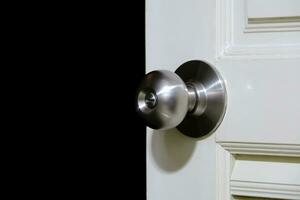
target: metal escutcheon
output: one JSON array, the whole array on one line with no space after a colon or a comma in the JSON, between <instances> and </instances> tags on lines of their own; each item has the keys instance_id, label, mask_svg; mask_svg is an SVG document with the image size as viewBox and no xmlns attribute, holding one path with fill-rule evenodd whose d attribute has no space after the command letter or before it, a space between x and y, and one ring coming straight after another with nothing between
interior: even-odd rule
<instances>
[{"instance_id":1,"label":"metal escutcheon","mask_svg":"<svg viewBox=\"0 0 300 200\"><path fill-rule=\"evenodd\" d=\"M207 135L215 131L222 121L226 110L226 91L225 84L222 78L215 68L203 61L193 60L182 64L174 73L170 71L164 70L153 71L147 74L141 84L137 94L137 112L144 120L147 126L151 128L163 130L167 129L176 128L182 133L188 136L196 138Z\"/></svg>"}]
</instances>

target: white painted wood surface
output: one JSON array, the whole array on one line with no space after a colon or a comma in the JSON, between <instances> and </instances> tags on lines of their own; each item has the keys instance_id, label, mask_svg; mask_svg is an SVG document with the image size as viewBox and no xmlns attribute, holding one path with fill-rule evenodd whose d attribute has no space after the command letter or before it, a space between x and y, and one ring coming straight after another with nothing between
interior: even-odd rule
<instances>
[{"instance_id":1,"label":"white painted wood surface","mask_svg":"<svg viewBox=\"0 0 300 200\"><path fill-rule=\"evenodd\" d=\"M300 19L297 21L285 21L285 23L276 22L276 23L269 22L263 23L258 23L250 24L246 11L247 9L245 0L216 0L216 32L217 36L216 41L217 48L216 52L218 59L254 59L261 58L265 59L286 58L300 58Z\"/></svg>"},{"instance_id":2,"label":"white painted wood surface","mask_svg":"<svg viewBox=\"0 0 300 200\"><path fill-rule=\"evenodd\" d=\"M241 0L146 0L146 71L165 69L173 71L184 62L194 59L204 60L214 65L225 79L228 92L228 108L223 122L214 134L200 140L189 138L181 134L175 129L167 131L155 131L147 128L147 194L148 200L196 200L205 199L209 200L256 199L264 197L287 199L297 199L299 183L294 178L300 176L299 161L289 162L289 159L278 159L284 157L299 159L300 153L300 29L298 18L293 18L298 12L298 7L291 11L289 7L296 7L299 2L287 1L277 1L264 12L265 7L255 8L256 3L270 4L271 0L261 1ZM267 174L261 174L256 176L255 172L261 170ZM251 155L247 161L239 155L247 156ZM289 19L285 21L278 21L278 17ZM247 185L252 185L253 190L247 190ZM284 176L276 175L284 170ZM281 4L282 12L280 10L276 3ZM259 191L264 187L268 189L263 192ZM244 195L244 197L232 196L233 195ZM264 162L271 158L274 161Z\"/></svg>"},{"instance_id":3,"label":"white painted wood surface","mask_svg":"<svg viewBox=\"0 0 300 200\"><path fill-rule=\"evenodd\" d=\"M243 156L235 161L234 169L231 176L230 181L231 194L236 195L252 197L256 197L256 196L281 199L300 199L300 158L274 157L263 157Z\"/></svg>"},{"instance_id":4,"label":"white painted wood surface","mask_svg":"<svg viewBox=\"0 0 300 200\"><path fill-rule=\"evenodd\" d=\"M248 18L280 18L300 16L300 1L298 0L246 0L246 11Z\"/></svg>"},{"instance_id":5,"label":"white painted wood surface","mask_svg":"<svg viewBox=\"0 0 300 200\"><path fill-rule=\"evenodd\" d=\"M278 59L274 60L271 59L267 60L237 60L233 62L230 60L222 60L218 63L223 76L225 77L228 89L228 108L224 119L217 133L217 141L224 142L237 142L268 143L291 144L300 144L299 122L300 116L300 91L299 93L300 80L298 76L300 73L300 59Z\"/></svg>"}]
</instances>

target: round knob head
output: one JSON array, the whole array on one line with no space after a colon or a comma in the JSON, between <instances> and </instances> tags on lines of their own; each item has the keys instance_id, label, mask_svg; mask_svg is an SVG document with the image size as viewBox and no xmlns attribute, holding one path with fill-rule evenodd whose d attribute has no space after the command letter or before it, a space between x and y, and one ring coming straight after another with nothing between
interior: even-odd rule
<instances>
[{"instance_id":1,"label":"round knob head","mask_svg":"<svg viewBox=\"0 0 300 200\"><path fill-rule=\"evenodd\" d=\"M145 120L148 126L154 129L168 129L173 128L180 124L183 120L188 110L188 96L187 89L185 84L178 75L170 71L164 70L159 71L153 71L147 74L142 82L140 87L138 91L137 100L137 111L140 116Z\"/></svg>"}]
</instances>

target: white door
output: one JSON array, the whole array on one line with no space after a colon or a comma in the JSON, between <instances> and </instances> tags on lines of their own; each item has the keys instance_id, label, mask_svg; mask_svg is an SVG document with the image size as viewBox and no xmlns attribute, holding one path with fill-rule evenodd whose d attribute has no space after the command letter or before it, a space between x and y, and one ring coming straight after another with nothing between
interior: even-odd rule
<instances>
[{"instance_id":1,"label":"white door","mask_svg":"<svg viewBox=\"0 0 300 200\"><path fill-rule=\"evenodd\" d=\"M147 128L147 200L215 200L271 198L280 199L300 199L300 0L146 0L146 72L163 69L174 71L183 63L190 60L203 60L215 66L225 80L228 94L227 110L223 121L218 129L210 136L199 140L185 136L175 129L164 131L157 131Z\"/></svg>"}]
</instances>

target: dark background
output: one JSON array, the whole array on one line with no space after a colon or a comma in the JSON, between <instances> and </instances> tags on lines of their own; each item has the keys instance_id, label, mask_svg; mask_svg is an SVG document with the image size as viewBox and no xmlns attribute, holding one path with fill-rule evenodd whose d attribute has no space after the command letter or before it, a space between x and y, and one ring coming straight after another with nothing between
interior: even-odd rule
<instances>
[{"instance_id":1,"label":"dark background","mask_svg":"<svg viewBox=\"0 0 300 200\"><path fill-rule=\"evenodd\" d=\"M13 190L8 195L35 198L54 197L88 199L146 199L146 133L144 124L135 112L135 97L138 86L145 73L145 2L141 0L136 1L84 2L56 2L39 4L23 2L11 5L11 12L7 16L8 29L5 40L8 44L4 53L10 64L4 65L8 70L12 70L12 79L6 80L6 87L10 86L11 97L7 118L10 122L9 127L10 132L6 135L12 139L4 142L8 144L5 154L8 158L5 174L9 177L5 182L8 191Z\"/></svg>"},{"instance_id":2,"label":"dark background","mask_svg":"<svg viewBox=\"0 0 300 200\"><path fill-rule=\"evenodd\" d=\"M104 123L108 130L105 134L110 134L105 142L109 146L103 150L109 153L107 167L111 177L108 179L110 183L110 188L113 192L109 194L110 199L118 199L116 198L146 200L146 127L135 111L135 97L138 86L145 73L145 2L142 0L137 1L126 1L119 5L120 9L114 12L118 14L112 23L113 27L109 34L113 33L111 38L113 45L111 47L109 67L109 82L105 81L106 85L110 85L113 80L115 83L108 87L110 98L106 100L108 112L107 116L108 121Z\"/></svg>"},{"instance_id":3,"label":"dark background","mask_svg":"<svg viewBox=\"0 0 300 200\"><path fill-rule=\"evenodd\" d=\"M135 97L138 86L145 73L145 2L142 0L137 1L120 1L112 2L107 8L103 5L97 8L95 13L102 12L99 21L93 20L89 27L92 27L90 31L97 42L95 44L89 39L90 43L94 50L87 57L86 61L91 57L92 62L90 65L93 69L88 74L88 85L92 85L88 96L99 101L92 101L96 107L90 107L93 119L87 123L94 127L91 131L93 134L91 138L86 138L87 153L91 152L91 155L87 157L89 165L84 167L87 171L92 168L87 180L91 179L97 187L91 187L94 194L101 199L137 199L142 200L146 199L146 136L145 125L135 112ZM95 145L95 149L90 147ZM87 159L83 157L84 162ZM90 34L86 34L87 38Z\"/></svg>"},{"instance_id":4,"label":"dark background","mask_svg":"<svg viewBox=\"0 0 300 200\"><path fill-rule=\"evenodd\" d=\"M92 167L97 176L93 177L94 173L89 174L98 186L92 191L101 199L133 199L146 200L146 134L145 125L135 112L135 97L138 86L145 73L145 2L141 0L138 1L120 1L112 2L108 7L102 6L96 13L102 12L99 22L94 20L91 25L92 29L96 28L99 35L95 33L94 37L98 42L94 46L97 53L93 54L92 60L96 61L94 65L96 69L93 73L95 84L92 80L93 88L90 92L95 99L99 99L99 102L94 102L97 109L91 108L93 114L97 120L92 120L96 136L91 138L87 145L93 144L97 147L95 152L91 153L90 161L90 165L94 165L94 158L97 167ZM86 170L90 169L87 165Z\"/></svg>"}]
</instances>

